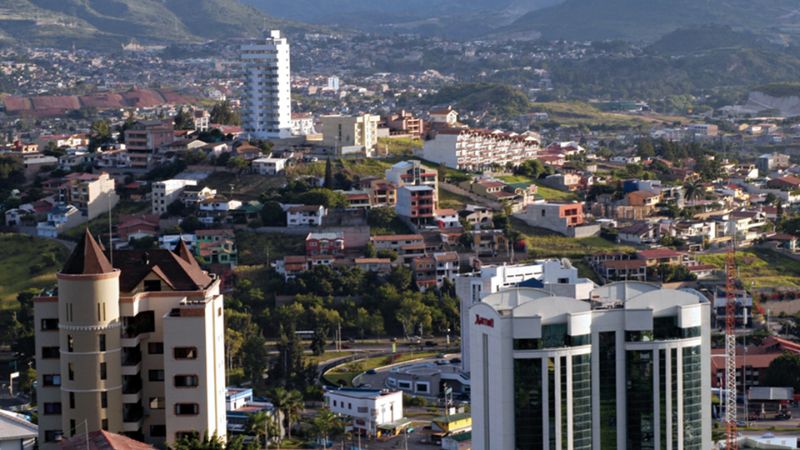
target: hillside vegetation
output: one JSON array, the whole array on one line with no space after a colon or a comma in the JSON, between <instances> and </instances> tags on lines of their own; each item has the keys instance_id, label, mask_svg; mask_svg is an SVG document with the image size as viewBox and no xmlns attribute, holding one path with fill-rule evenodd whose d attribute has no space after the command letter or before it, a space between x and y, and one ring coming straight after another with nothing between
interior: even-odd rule
<instances>
[{"instance_id":1,"label":"hillside vegetation","mask_svg":"<svg viewBox=\"0 0 800 450\"><path fill-rule=\"evenodd\" d=\"M68 253L67 249L60 243L27 235L8 233L0 233L0 308L11 307L12 303L18 293L28 289L54 286L56 281L55 274L61 267L66 260Z\"/></svg>"},{"instance_id":2,"label":"hillside vegetation","mask_svg":"<svg viewBox=\"0 0 800 450\"><path fill-rule=\"evenodd\" d=\"M106 48L119 48L119 45L133 39L145 44L160 44L193 42L230 37L256 36L265 26L286 29L298 28L297 24L268 17L254 8L244 5L238 0L4 0L0 5L0 41L64 47L72 45Z\"/></svg>"},{"instance_id":3,"label":"hillside vegetation","mask_svg":"<svg viewBox=\"0 0 800 450\"><path fill-rule=\"evenodd\" d=\"M783 32L798 35L798 31L793 14L798 6L796 0L646 0L566 0L563 4L528 13L506 28L507 32L537 31L546 39L593 40L619 39L637 41L652 41L679 28L695 25L717 24L739 27L761 33Z\"/></svg>"},{"instance_id":4,"label":"hillside vegetation","mask_svg":"<svg viewBox=\"0 0 800 450\"><path fill-rule=\"evenodd\" d=\"M505 85L485 83L466 83L446 86L434 94L428 96L423 100L430 105L452 105L456 109L462 111L480 111L494 117L507 118L528 112L531 106L530 101L525 93L517 88Z\"/></svg>"}]
</instances>

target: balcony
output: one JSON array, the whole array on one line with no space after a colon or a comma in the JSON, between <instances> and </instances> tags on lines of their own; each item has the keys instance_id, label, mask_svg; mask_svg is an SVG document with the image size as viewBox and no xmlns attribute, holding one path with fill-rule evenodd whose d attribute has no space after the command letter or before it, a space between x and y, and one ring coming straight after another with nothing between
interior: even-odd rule
<instances>
[{"instance_id":1,"label":"balcony","mask_svg":"<svg viewBox=\"0 0 800 450\"><path fill-rule=\"evenodd\" d=\"M124 375L123 378L123 384L122 391L123 395L137 394L142 390L143 384L141 377L138 375Z\"/></svg>"},{"instance_id":2,"label":"balcony","mask_svg":"<svg viewBox=\"0 0 800 450\"><path fill-rule=\"evenodd\" d=\"M128 423L136 423L140 422L143 418L144 414L144 410L140 403L124 403L123 406L123 422Z\"/></svg>"}]
</instances>

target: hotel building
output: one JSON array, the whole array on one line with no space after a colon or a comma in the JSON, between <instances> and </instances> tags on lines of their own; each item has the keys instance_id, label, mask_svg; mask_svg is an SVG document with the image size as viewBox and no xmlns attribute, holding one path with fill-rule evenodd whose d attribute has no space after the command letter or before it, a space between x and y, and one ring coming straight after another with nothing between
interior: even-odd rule
<instances>
[{"instance_id":1,"label":"hotel building","mask_svg":"<svg viewBox=\"0 0 800 450\"><path fill-rule=\"evenodd\" d=\"M471 380L473 427L473 448L477 450L592 449L665 450L703 450L711 448L710 304L702 294L692 290L661 289L646 283L626 282L607 285L593 290L591 302L555 296L542 289L516 288L492 294L470 308Z\"/></svg>"}]
</instances>

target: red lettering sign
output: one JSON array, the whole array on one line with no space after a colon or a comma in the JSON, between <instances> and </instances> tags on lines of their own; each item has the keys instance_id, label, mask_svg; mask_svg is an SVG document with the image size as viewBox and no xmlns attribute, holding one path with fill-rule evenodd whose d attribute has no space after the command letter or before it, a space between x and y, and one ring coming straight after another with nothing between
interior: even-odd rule
<instances>
[{"instance_id":1,"label":"red lettering sign","mask_svg":"<svg viewBox=\"0 0 800 450\"><path fill-rule=\"evenodd\" d=\"M493 328L494 326L494 320L489 318L481 317L480 315L476 315L475 321L474 324L477 325L482 325L487 326Z\"/></svg>"}]
</instances>

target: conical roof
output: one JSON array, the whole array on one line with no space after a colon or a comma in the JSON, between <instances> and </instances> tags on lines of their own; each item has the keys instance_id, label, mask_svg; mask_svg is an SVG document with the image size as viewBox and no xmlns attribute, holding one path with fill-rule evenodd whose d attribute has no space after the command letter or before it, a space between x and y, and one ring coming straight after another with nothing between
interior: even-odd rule
<instances>
[{"instance_id":1,"label":"conical roof","mask_svg":"<svg viewBox=\"0 0 800 450\"><path fill-rule=\"evenodd\" d=\"M187 262L193 269L203 271L199 265L194 256L183 239L179 239L179 242L176 247L175 252L178 256Z\"/></svg>"},{"instance_id":2,"label":"conical roof","mask_svg":"<svg viewBox=\"0 0 800 450\"><path fill-rule=\"evenodd\" d=\"M61 273L66 274L97 274L110 273L114 271L112 265L104 254L102 248L91 234L87 228L84 234L68 259Z\"/></svg>"}]
</instances>

